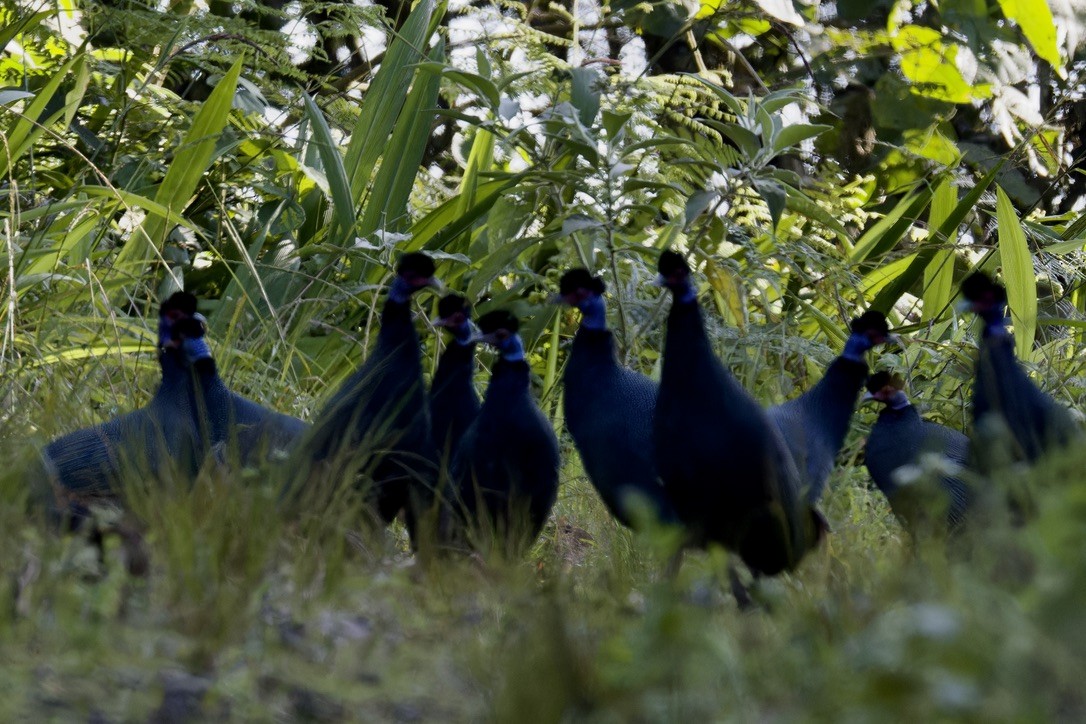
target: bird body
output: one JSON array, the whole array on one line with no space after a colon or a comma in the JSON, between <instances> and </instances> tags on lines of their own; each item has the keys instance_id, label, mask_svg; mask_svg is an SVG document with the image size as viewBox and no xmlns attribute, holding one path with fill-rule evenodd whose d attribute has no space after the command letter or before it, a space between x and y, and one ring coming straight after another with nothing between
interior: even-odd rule
<instances>
[{"instance_id":1,"label":"bird body","mask_svg":"<svg viewBox=\"0 0 1086 724\"><path fill-rule=\"evenodd\" d=\"M606 328L602 297L602 281L593 278L583 269L569 271L562 279L562 297L582 310L584 318L574 338L565 368L563 405L567 428L577 447L587 474L609 511L624 525L634 525L637 506L644 506L659 522L676 522L675 512L656 470L653 439L653 419L659 386L646 376L620 365L612 332Z\"/></svg>"},{"instance_id":2,"label":"bird body","mask_svg":"<svg viewBox=\"0 0 1086 724\"><path fill-rule=\"evenodd\" d=\"M853 321L851 333L843 353L830 364L821 380L812 388L798 397L768 410L769 417L777 425L801 475L806 498L813 503L820 498L839 452L844 444L859 395L867 377L868 367L862 356L866 351L889 336L889 329L883 314L871 310Z\"/></svg>"},{"instance_id":3,"label":"bird body","mask_svg":"<svg viewBox=\"0 0 1086 724\"><path fill-rule=\"evenodd\" d=\"M478 321L489 342L499 347L502 358L495 363L479 414L462 436L452 462L452 476L456 484L463 523L470 529L495 536L494 542L513 555L539 535L557 498L560 460L557 439L552 426L536 404L530 392L530 372L516 330L516 319L500 311L485 316Z\"/></svg>"},{"instance_id":4,"label":"bird body","mask_svg":"<svg viewBox=\"0 0 1086 724\"><path fill-rule=\"evenodd\" d=\"M230 391L218 375L216 366L204 339L204 325L196 310L196 299L189 294L177 293L163 304L160 314L159 362L163 380L147 406L97 425L70 433L50 442L42 452L58 498L83 501L116 495L115 486L126 472L152 478L168 473L179 475L183 479L194 479L208 453L246 434L244 445L239 444L243 459L250 459L249 454L258 442L289 446L306 428L302 421L266 409ZM260 429L260 436L244 431Z\"/></svg>"},{"instance_id":5,"label":"bird body","mask_svg":"<svg viewBox=\"0 0 1086 724\"><path fill-rule=\"evenodd\" d=\"M976 443L974 453L979 470L988 470L995 461L1006 460L1007 434L1013 447L1012 456L1032 464L1048 452L1081 439L1082 433L1067 409L1037 387L1014 356L1013 338L1006 329L1006 291L982 273L976 273L963 282L962 291L984 324L979 350L973 394L973 413Z\"/></svg>"},{"instance_id":6,"label":"bird body","mask_svg":"<svg viewBox=\"0 0 1086 724\"><path fill-rule=\"evenodd\" d=\"M865 464L875 484L886 497L895 514L914 530L920 522L916 516L922 513L914 506L928 496L922 493L914 495L903 488L899 477L907 466L918 464L925 453L940 454L956 467L964 468L969 462L969 440L963 433L940 424L924 420L902 391L896 388L888 375L881 372L873 375L868 384L869 398L885 404L870 432L865 448ZM972 501L972 492L960 478L952 474L944 474L939 480L940 505L946 509L946 522L951 530L961 524Z\"/></svg>"},{"instance_id":7,"label":"bird body","mask_svg":"<svg viewBox=\"0 0 1086 724\"><path fill-rule=\"evenodd\" d=\"M476 342L466 302L462 296L448 295L440 301L438 324L447 327L454 337L446 346L440 358L431 383L429 400L432 420L433 440L442 459L449 460L456 449L464 433L478 415L481 405L474 383Z\"/></svg>"},{"instance_id":8,"label":"bird body","mask_svg":"<svg viewBox=\"0 0 1086 724\"><path fill-rule=\"evenodd\" d=\"M365 481L366 498L374 513L386 524L416 496L410 507L429 504L436 479L436 451L431 435L430 415L422 375L420 343L411 315L410 295L419 289L433 283L433 262L423 254L406 254L401 260L397 275L383 308L377 342L367 359L341 386L315 418L312 433L304 444L304 454L310 461L323 463L329 477L358 476ZM408 526L412 526L413 511L409 510Z\"/></svg>"},{"instance_id":9,"label":"bird body","mask_svg":"<svg viewBox=\"0 0 1086 724\"><path fill-rule=\"evenodd\" d=\"M689 268L679 255L664 251L660 263L661 276L674 295L665 337L662 372L654 425L657 466L669 496L681 520L690 528L696 544L715 542L737 552L754 571L770 575L793 568L822 535L824 522L802 494L801 476L780 433L764 410L721 364L711 349L696 297L688 280Z\"/></svg>"}]
</instances>

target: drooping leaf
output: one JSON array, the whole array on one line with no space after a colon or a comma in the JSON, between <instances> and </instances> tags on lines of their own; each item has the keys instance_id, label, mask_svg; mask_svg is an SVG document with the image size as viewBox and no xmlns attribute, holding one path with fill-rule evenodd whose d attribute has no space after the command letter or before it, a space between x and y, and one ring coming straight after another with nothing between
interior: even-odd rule
<instances>
[{"instance_id":1,"label":"drooping leaf","mask_svg":"<svg viewBox=\"0 0 1086 724\"><path fill-rule=\"evenodd\" d=\"M934 321L949 306L954 294L953 285L955 257L953 247L957 237L956 229L945 239L930 239L929 243L937 244L943 247L933 255L931 263L924 269L923 318L925 322ZM952 212L957 201L956 189L949 179L945 179L937 186L933 196L929 216L929 232L935 235Z\"/></svg>"}]
</instances>

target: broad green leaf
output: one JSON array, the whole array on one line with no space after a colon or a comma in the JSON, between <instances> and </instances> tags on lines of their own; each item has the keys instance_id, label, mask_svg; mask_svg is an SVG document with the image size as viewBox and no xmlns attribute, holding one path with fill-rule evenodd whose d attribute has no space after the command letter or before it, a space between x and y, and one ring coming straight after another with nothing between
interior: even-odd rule
<instances>
[{"instance_id":1,"label":"broad green leaf","mask_svg":"<svg viewBox=\"0 0 1086 724\"><path fill-rule=\"evenodd\" d=\"M359 227L359 235L365 237L377 230L400 231L408 227L407 205L429 139L440 89L441 73L425 69L420 71L407 98L374 180ZM431 52L431 59L436 62L444 61L444 41L440 40ZM360 278L364 265L352 265L351 277Z\"/></svg>"},{"instance_id":2,"label":"broad green leaf","mask_svg":"<svg viewBox=\"0 0 1086 724\"><path fill-rule=\"evenodd\" d=\"M44 115L52 106L54 96L65 82L69 82L72 72L81 76L85 57L79 53L59 68L26 106L21 115L15 116L12 125L4 131L6 141L0 149L0 177L6 176L11 166L30 150L34 143L60 118L67 115L73 107L78 107L82 98L68 94L63 104L48 116Z\"/></svg>"},{"instance_id":3,"label":"broad green leaf","mask_svg":"<svg viewBox=\"0 0 1086 724\"><path fill-rule=\"evenodd\" d=\"M595 120L600 110L600 84L603 79L602 73L597 68L590 66L571 69L572 83L570 102L577 111L579 121L586 127L591 126Z\"/></svg>"},{"instance_id":4,"label":"broad green leaf","mask_svg":"<svg viewBox=\"0 0 1086 724\"><path fill-rule=\"evenodd\" d=\"M927 244L916 254L907 269L899 273L882 288L872 302L872 308L886 313L894 306L900 297L918 281L940 247L935 244ZM962 198L935 232L934 239L949 238L966 217L974 208L982 195L992 184L1002 168L1007 157L998 160L984 177Z\"/></svg>"},{"instance_id":5,"label":"broad green leaf","mask_svg":"<svg viewBox=\"0 0 1086 724\"><path fill-rule=\"evenodd\" d=\"M211 162L217 141L228 120L243 61L240 57L216 86L197 112L155 195L154 201L172 213L181 214L189 203L199 183ZM161 248L172 225L161 214L149 215L133 233L119 253L114 265L134 279L140 277L146 264L161 254Z\"/></svg>"},{"instance_id":6,"label":"broad green leaf","mask_svg":"<svg viewBox=\"0 0 1086 724\"><path fill-rule=\"evenodd\" d=\"M775 156L790 148L798 145L804 141L815 137L831 129L831 126L810 124L794 124L783 128L774 136L772 149Z\"/></svg>"},{"instance_id":7,"label":"broad green leaf","mask_svg":"<svg viewBox=\"0 0 1086 724\"><path fill-rule=\"evenodd\" d=\"M999 0L999 4L1005 17L1017 23L1038 56L1050 64L1060 76L1064 77L1064 64L1059 52L1056 28L1051 10L1045 0Z\"/></svg>"},{"instance_id":8,"label":"broad green leaf","mask_svg":"<svg viewBox=\"0 0 1086 724\"><path fill-rule=\"evenodd\" d=\"M331 232L332 236L348 234L353 237L355 228L355 218L354 203L342 158L335 144L325 117L308 93L304 94L306 115L312 128L312 136L309 143L310 150L315 147L324 170L324 175L333 203L334 224L338 227Z\"/></svg>"},{"instance_id":9,"label":"broad green leaf","mask_svg":"<svg viewBox=\"0 0 1086 724\"><path fill-rule=\"evenodd\" d=\"M932 28L916 25L904 25L891 39L894 49L900 54L900 67L905 76L913 82L913 91L919 94L955 103L969 103L975 99L987 97L992 93L987 85L971 86L963 77L957 66L958 45L951 43L945 43L943 34Z\"/></svg>"},{"instance_id":10,"label":"broad green leaf","mask_svg":"<svg viewBox=\"0 0 1086 724\"><path fill-rule=\"evenodd\" d=\"M946 239L930 238L928 243L937 244L943 247L933 255L932 262L924 269L923 314L923 321L928 322L934 321L943 311L949 307L954 295L953 285L955 257L953 247L957 238L957 228ZM953 210L957 200L956 188L949 179L945 179L937 186L933 196L929 216L929 233L936 234Z\"/></svg>"},{"instance_id":11,"label":"broad green leaf","mask_svg":"<svg viewBox=\"0 0 1086 724\"><path fill-rule=\"evenodd\" d=\"M861 262L878 257L893 249L905 235L930 201L931 191L926 187L902 198L889 213L873 225L857 240L851 256L852 262Z\"/></svg>"},{"instance_id":12,"label":"broad green leaf","mask_svg":"<svg viewBox=\"0 0 1086 724\"><path fill-rule=\"evenodd\" d=\"M997 203L998 243L1009 307L1015 332L1016 352L1021 359L1028 359L1032 352L1037 323L1037 293L1036 278L1032 258L1021 223L1012 203L1002 188L997 187Z\"/></svg>"},{"instance_id":13,"label":"broad green leaf","mask_svg":"<svg viewBox=\"0 0 1086 724\"><path fill-rule=\"evenodd\" d=\"M344 164L350 180L353 203L358 204L366 194L374 167L386 149L394 125L406 100L416 64L421 61L430 36L437 6L436 0L420 0L411 12L398 34L392 40L383 57L378 71L364 96L345 156ZM442 3L440 15L445 11Z\"/></svg>"}]
</instances>

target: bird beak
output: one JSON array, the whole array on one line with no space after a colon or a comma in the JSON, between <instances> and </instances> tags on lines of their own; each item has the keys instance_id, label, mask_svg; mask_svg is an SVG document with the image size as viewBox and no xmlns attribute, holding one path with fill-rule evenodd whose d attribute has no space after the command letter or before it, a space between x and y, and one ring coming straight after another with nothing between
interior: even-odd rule
<instances>
[{"instance_id":1,"label":"bird beak","mask_svg":"<svg viewBox=\"0 0 1086 724\"><path fill-rule=\"evenodd\" d=\"M563 297L560 293L555 292L551 294L547 297L547 302L551 304L564 304L565 301Z\"/></svg>"},{"instance_id":2,"label":"bird beak","mask_svg":"<svg viewBox=\"0 0 1086 724\"><path fill-rule=\"evenodd\" d=\"M653 282L653 285L659 287L667 287L667 280L662 274L658 274Z\"/></svg>"},{"instance_id":3,"label":"bird beak","mask_svg":"<svg viewBox=\"0 0 1086 724\"><path fill-rule=\"evenodd\" d=\"M436 293L442 293L446 289L445 285L441 279L435 276L429 279L426 286L430 286Z\"/></svg>"},{"instance_id":4,"label":"bird beak","mask_svg":"<svg viewBox=\"0 0 1086 724\"><path fill-rule=\"evenodd\" d=\"M968 313L973 311L973 303L967 299L962 298L955 306L956 311L960 314Z\"/></svg>"},{"instance_id":5,"label":"bird beak","mask_svg":"<svg viewBox=\"0 0 1086 724\"><path fill-rule=\"evenodd\" d=\"M870 402L877 401L874 393L869 391L865 391L860 400L860 405L865 404Z\"/></svg>"},{"instance_id":6,"label":"bird beak","mask_svg":"<svg viewBox=\"0 0 1086 724\"><path fill-rule=\"evenodd\" d=\"M886 342L898 346L902 346L902 338L898 335L894 333L889 333L886 338Z\"/></svg>"}]
</instances>

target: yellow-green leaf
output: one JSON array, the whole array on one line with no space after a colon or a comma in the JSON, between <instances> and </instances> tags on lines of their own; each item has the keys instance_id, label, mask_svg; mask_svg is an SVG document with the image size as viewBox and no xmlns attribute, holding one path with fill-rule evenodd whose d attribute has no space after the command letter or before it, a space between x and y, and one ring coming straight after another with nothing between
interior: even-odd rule
<instances>
[{"instance_id":1,"label":"yellow-green leaf","mask_svg":"<svg viewBox=\"0 0 1086 724\"><path fill-rule=\"evenodd\" d=\"M946 239L932 238L928 242L944 247L935 253L931 261L924 271L923 313L922 317L925 322L933 321L949 306L954 293L953 288L954 256L953 247L957 236L956 229ZM943 180L934 192L929 213L929 233L935 235L954 209L957 202L957 195L955 187L949 180Z\"/></svg>"},{"instance_id":2,"label":"yellow-green leaf","mask_svg":"<svg viewBox=\"0 0 1086 724\"><path fill-rule=\"evenodd\" d=\"M1064 72L1063 62L1058 49L1056 28L1051 10L1045 0L998 0L1005 17L1018 25L1038 56L1050 64L1062 77Z\"/></svg>"},{"instance_id":3,"label":"yellow-green leaf","mask_svg":"<svg viewBox=\"0 0 1086 724\"><path fill-rule=\"evenodd\" d=\"M1011 201L1002 188L997 187L997 205L998 243L1009 307L1014 327L1017 354L1022 359L1028 358L1032 350L1037 323L1037 296L1036 281L1032 259L1021 223Z\"/></svg>"}]
</instances>

